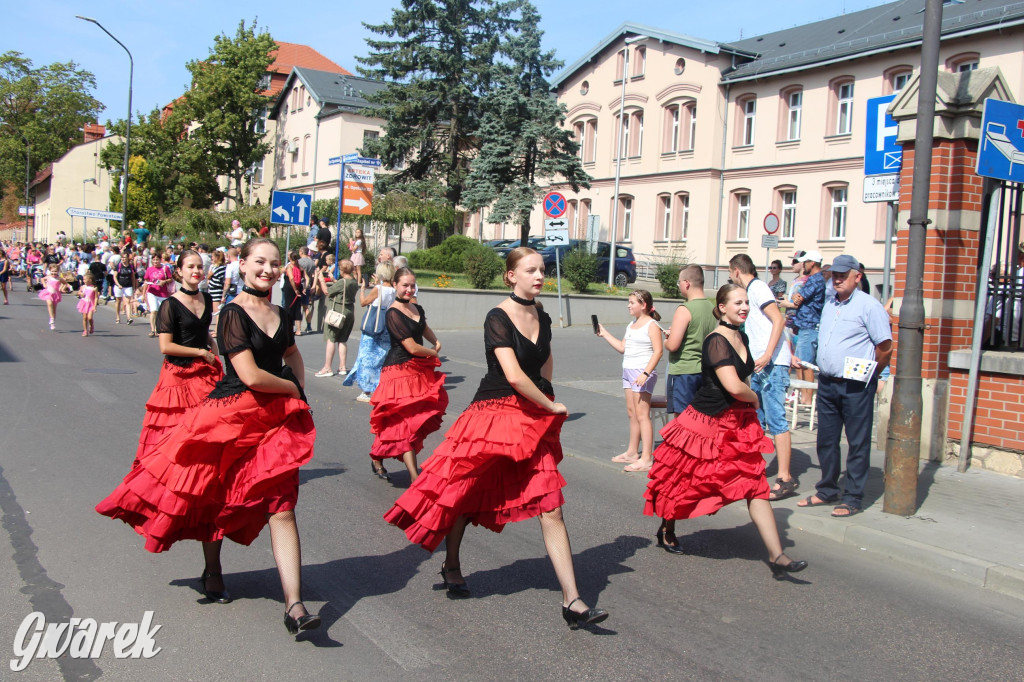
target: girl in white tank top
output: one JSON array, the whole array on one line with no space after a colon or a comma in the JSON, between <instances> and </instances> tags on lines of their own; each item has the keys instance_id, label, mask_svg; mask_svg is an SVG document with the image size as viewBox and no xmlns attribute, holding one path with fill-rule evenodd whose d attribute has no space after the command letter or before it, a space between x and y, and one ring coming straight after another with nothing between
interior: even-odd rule
<instances>
[{"instance_id":1,"label":"girl in white tank top","mask_svg":"<svg viewBox=\"0 0 1024 682\"><path fill-rule=\"evenodd\" d=\"M648 291L637 289L629 295L628 312L636 320L629 325L622 340L617 339L599 324L597 334L603 338L617 351L623 354L623 365L622 384L629 421L629 442L626 451L612 458L612 462L625 463L624 470L628 472L647 472L653 463L653 426L650 419L651 398L657 379L656 369L662 357L664 340L663 331L656 322L662 318L654 309L652 297ZM640 446L640 456L636 454Z\"/></svg>"}]
</instances>

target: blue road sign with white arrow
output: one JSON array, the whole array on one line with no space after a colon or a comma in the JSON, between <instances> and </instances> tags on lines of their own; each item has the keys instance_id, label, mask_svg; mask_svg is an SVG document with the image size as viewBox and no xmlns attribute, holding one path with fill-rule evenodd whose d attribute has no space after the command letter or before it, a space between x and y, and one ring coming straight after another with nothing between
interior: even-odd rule
<instances>
[{"instance_id":1,"label":"blue road sign with white arrow","mask_svg":"<svg viewBox=\"0 0 1024 682\"><path fill-rule=\"evenodd\" d=\"M1024 182L1024 106L989 98L985 102L976 171L978 175L1014 182Z\"/></svg>"},{"instance_id":2,"label":"blue road sign with white arrow","mask_svg":"<svg viewBox=\"0 0 1024 682\"><path fill-rule=\"evenodd\" d=\"M864 163L865 167L865 175L876 175L899 174L902 163L902 146L897 143L898 124L886 111L891 102L895 99L895 95L872 98L867 101L867 116Z\"/></svg>"},{"instance_id":3,"label":"blue road sign with white arrow","mask_svg":"<svg viewBox=\"0 0 1024 682\"><path fill-rule=\"evenodd\" d=\"M271 208L271 223L305 227L308 223L312 201L311 195L307 194L278 191L275 190L272 195Z\"/></svg>"}]
</instances>

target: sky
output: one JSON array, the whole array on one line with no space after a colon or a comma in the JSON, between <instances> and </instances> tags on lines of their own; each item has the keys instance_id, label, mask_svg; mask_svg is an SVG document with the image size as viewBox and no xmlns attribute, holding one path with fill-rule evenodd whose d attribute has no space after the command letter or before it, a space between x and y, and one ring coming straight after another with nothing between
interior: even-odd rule
<instances>
[{"instance_id":1,"label":"sky","mask_svg":"<svg viewBox=\"0 0 1024 682\"><path fill-rule=\"evenodd\" d=\"M233 36L241 19L266 28L276 40L309 45L347 70L356 73L356 56L367 55L366 39L374 35L361 24L386 22L400 2L394 0L317 2L300 0L272 3L239 2L235 0L157 0L41 0L34 2L12 0L5 10L5 28L0 50L19 52L36 66L72 61L95 75L97 86L93 95L107 107L100 115L100 122L124 118L127 108L129 60L124 51L95 25L75 18L77 14L93 17L130 49L134 60L133 111L147 113L182 95L189 82L188 61L206 57L217 34ZM725 43L883 4L880 0L789 0L783 4L758 0L719 0L711 5L690 0L651 0L638 6L619 0L586 0L577 4L563 0L533 0L542 18L543 44L569 65L626 21Z\"/></svg>"}]
</instances>

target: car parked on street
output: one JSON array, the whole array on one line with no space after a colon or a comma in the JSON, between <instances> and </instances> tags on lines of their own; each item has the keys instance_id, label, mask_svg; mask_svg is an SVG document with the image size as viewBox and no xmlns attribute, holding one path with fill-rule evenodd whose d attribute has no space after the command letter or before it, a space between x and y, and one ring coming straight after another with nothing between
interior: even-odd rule
<instances>
[{"instance_id":1,"label":"car parked on street","mask_svg":"<svg viewBox=\"0 0 1024 682\"><path fill-rule=\"evenodd\" d=\"M631 248L617 244L615 248L616 254L614 269L614 282L616 286L623 287L635 282L637 277L636 262ZM534 246L544 258L546 273L549 277L554 276L556 268L555 259L557 250L559 254L559 261L570 250L577 248L586 248L587 242L583 240L570 240L568 247L561 247L557 249L553 246L546 244L540 248ZM609 254L611 246L609 242L597 242L596 251L598 262L594 282L607 282L609 269Z\"/></svg>"},{"instance_id":2,"label":"car parked on street","mask_svg":"<svg viewBox=\"0 0 1024 682\"><path fill-rule=\"evenodd\" d=\"M521 244L521 240L518 239L514 240L508 240L508 243L494 248L499 256L504 259L512 249L519 247ZM545 248L546 244L543 237L529 237L527 244L529 247L539 251Z\"/></svg>"}]
</instances>

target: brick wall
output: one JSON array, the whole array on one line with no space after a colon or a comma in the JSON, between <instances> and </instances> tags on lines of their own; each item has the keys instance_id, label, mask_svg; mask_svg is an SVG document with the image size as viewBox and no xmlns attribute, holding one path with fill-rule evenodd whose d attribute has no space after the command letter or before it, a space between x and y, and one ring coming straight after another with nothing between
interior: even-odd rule
<instances>
[{"instance_id":1,"label":"brick wall","mask_svg":"<svg viewBox=\"0 0 1024 682\"><path fill-rule=\"evenodd\" d=\"M1011 450L1024 450L1024 433L1020 428L1024 407L1024 377L987 373L979 373L976 415L974 425L973 442ZM949 413L947 438L959 441L962 435L963 417L968 377L967 370L952 370L950 374Z\"/></svg>"}]
</instances>

